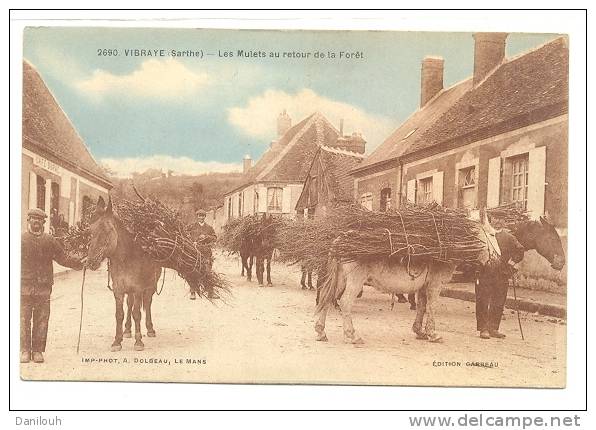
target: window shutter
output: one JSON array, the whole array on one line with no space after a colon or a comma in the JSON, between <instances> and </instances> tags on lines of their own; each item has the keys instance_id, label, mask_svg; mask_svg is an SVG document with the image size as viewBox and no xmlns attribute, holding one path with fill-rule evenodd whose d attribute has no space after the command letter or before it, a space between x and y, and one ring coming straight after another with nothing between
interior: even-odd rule
<instances>
[{"instance_id":1,"label":"window shutter","mask_svg":"<svg viewBox=\"0 0 596 430\"><path fill-rule=\"evenodd\" d=\"M280 188L280 192L282 193L282 212L284 213L288 213L292 212L291 205L291 191L290 187L286 187L284 188Z\"/></svg>"},{"instance_id":2,"label":"window shutter","mask_svg":"<svg viewBox=\"0 0 596 430\"><path fill-rule=\"evenodd\" d=\"M433 191L433 197L434 201L440 205L444 204L443 203L443 172L438 172L433 174L432 183Z\"/></svg>"},{"instance_id":3,"label":"window shutter","mask_svg":"<svg viewBox=\"0 0 596 430\"><path fill-rule=\"evenodd\" d=\"M500 200L500 181L501 159L500 157L497 157L489 159L488 173L487 194L487 199L486 204L488 208L499 206Z\"/></svg>"},{"instance_id":4,"label":"window shutter","mask_svg":"<svg viewBox=\"0 0 596 430\"><path fill-rule=\"evenodd\" d=\"M536 219L544 214L545 194L546 147L543 146L530 150L528 160L528 185L527 208L532 217Z\"/></svg>"},{"instance_id":5,"label":"window shutter","mask_svg":"<svg viewBox=\"0 0 596 430\"><path fill-rule=\"evenodd\" d=\"M407 187L406 198L409 203L415 203L416 195L416 181L417 180L413 179L407 182Z\"/></svg>"}]
</instances>

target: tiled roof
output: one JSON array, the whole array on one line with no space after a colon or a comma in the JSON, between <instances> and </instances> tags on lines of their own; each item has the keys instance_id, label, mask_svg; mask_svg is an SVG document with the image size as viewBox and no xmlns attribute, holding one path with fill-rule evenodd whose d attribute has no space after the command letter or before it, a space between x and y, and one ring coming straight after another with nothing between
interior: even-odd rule
<instances>
[{"instance_id":1,"label":"tiled roof","mask_svg":"<svg viewBox=\"0 0 596 430\"><path fill-rule=\"evenodd\" d=\"M333 194L336 201L351 201L353 197L354 181L349 172L363 161L363 155L340 150L335 148L321 147L320 154L320 158L326 177L330 189Z\"/></svg>"},{"instance_id":2,"label":"tiled roof","mask_svg":"<svg viewBox=\"0 0 596 430\"><path fill-rule=\"evenodd\" d=\"M272 147L268 149L254 166L246 173L241 185L227 192L229 193L255 182L302 182L306 177L312 160L319 146L326 145L332 146L336 143L339 133L327 119L321 114L316 112L290 128Z\"/></svg>"},{"instance_id":3,"label":"tiled roof","mask_svg":"<svg viewBox=\"0 0 596 430\"><path fill-rule=\"evenodd\" d=\"M461 98L423 133L420 134L404 155L411 154L436 147L438 151L480 140L552 118L568 112L568 48L566 38L560 37L528 53L506 61L476 87L469 91Z\"/></svg>"},{"instance_id":4,"label":"tiled roof","mask_svg":"<svg viewBox=\"0 0 596 430\"><path fill-rule=\"evenodd\" d=\"M464 94L472 88L472 79L470 78L441 91L423 107L415 112L407 119L373 152L358 166L353 170L360 171L378 164L400 157L416 140L429 127Z\"/></svg>"},{"instance_id":5,"label":"tiled roof","mask_svg":"<svg viewBox=\"0 0 596 430\"><path fill-rule=\"evenodd\" d=\"M86 174L92 179L104 186L111 187L110 181L103 169L97 164L80 136L47 87L39 74L29 62L23 61L23 120L22 124L23 140L23 145L34 150L36 149L51 155L69 164L69 169L79 173Z\"/></svg>"}]
</instances>

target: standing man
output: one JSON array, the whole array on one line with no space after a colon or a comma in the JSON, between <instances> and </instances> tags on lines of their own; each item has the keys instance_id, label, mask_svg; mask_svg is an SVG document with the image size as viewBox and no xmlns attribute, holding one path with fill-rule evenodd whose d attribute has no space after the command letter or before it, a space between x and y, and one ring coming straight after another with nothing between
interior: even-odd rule
<instances>
[{"instance_id":1,"label":"standing man","mask_svg":"<svg viewBox=\"0 0 596 430\"><path fill-rule=\"evenodd\" d=\"M523 258L525 249L512 234L506 231L502 231L494 234L500 249L501 254L497 261L491 262L481 269L475 283L477 331L479 331L481 339L504 338L507 336L499 332L499 328L508 292L509 280L513 275L515 270L509 262L519 263Z\"/></svg>"},{"instance_id":2,"label":"standing man","mask_svg":"<svg viewBox=\"0 0 596 430\"><path fill-rule=\"evenodd\" d=\"M189 226L189 229L191 238L195 244L205 246L209 254L207 255L209 267L211 270L212 262L212 252L211 248L217 240L217 236L213 228L205 222L206 216L206 211L202 209L198 209L196 212L197 221ZM214 299L219 298L212 289L208 289L208 298ZM190 300L196 300L196 292L191 291Z\"/></svg>"},{"instance_id":3,"label":"standing man","mask_svg":"<svg viewBox=\"0 0 596 430\"><path fill-rule=\"evenodd\" d=\"M83 268L83 260L67 256L59 243L51 235L44 233L44 226L47 215L41 210L36 208L28 211L28 231L22 234L21 289L20 362L27 363L32 359L36 363L44 363L43 351L45 352L50 311L50 298L53 282L53 260L61 265L79 270Z\"/></svg>"}]
</instances>

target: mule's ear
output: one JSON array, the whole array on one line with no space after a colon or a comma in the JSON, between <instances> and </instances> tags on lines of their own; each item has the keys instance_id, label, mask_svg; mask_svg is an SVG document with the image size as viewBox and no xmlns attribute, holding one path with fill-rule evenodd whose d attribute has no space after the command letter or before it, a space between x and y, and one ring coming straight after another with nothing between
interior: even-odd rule
<instances>
[{"instance_id":1,"label":"mule's ear","mask_svg":"<svg viewBox=\"0 0 596 430\"><path fill-rule=\"evenodd\" d=\"M112 214L112 203L111 196L109 196L108 201L108 203L106 209L106 213L110 214L111 212Z\"/></svg>"},{"instance_id":2,"label":"mule's ear","mask_svg":"<svg viewBox=\"0 0 596 430\"><path fill-rule=\"evenodd\" d=\"M104 211L106 207L106 205L105 201L101 195L98 199L96 209L100 211Z\"/></svg>"}]
</instances>

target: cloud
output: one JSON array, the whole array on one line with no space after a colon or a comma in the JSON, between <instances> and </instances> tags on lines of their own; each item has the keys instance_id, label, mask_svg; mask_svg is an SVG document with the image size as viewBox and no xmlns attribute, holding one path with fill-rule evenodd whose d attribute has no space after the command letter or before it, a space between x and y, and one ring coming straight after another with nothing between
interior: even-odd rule
<instances>
[{"instance_id":1,"label":"cloud","mask_svg":"<svg viewBox=\"0 0 596 430\"><path fill-rule=\"evenodd\" d=\"M94 99L100 99L109 95L115 95L121 97L135 96L139 97L165 99L177 99L194 95L210 83L212 79L207 73L194 71L188 68L181 62L172 58L164 60L150 59L143 62L138 69L126 75L116 75L106 70L95 70L91 77L74 82L75 88L84 94Z\"/></svg>"},{"instance_id":2,"label":"cloud","mask_svg":"<svg viewBox=\"0 0 596 430\"><path fill-rule=\"evenodd\" d=\"M281 111L286 110L295 124L316 111L320 112L333 124L338 128L340 119L344 119L344 135L353 132L360 132L367 141L367 152L373 149L385 139L398 124L386 117L371 114L353 105L324 97L309 89L303 89L294 94L279 90L267 90L261 95L250 98L245 107L233 107L228 109L228 121L248 136L261 139L266 143L276 136L276 119Z\"/></svg>"},{"instance_id":3,"label":"cloud","mask_svg":"<svg viewBox=\"0 0 596 430\"><path fill-rule=\"evenodd\" d=\"M242 166L237 163L222 163L214 161L197 161L187 157L174 157L166 155L154 155L146 157L112 158L104 158L99 161L114 172L116 176L123 177L131 177L133 172L143 172L149 169L157 169L166 172L171 169L175 174L181 174L196 175L204 173L215 172L223 173L232 172L242 172Z\"/></svg>"}]
</instances>

